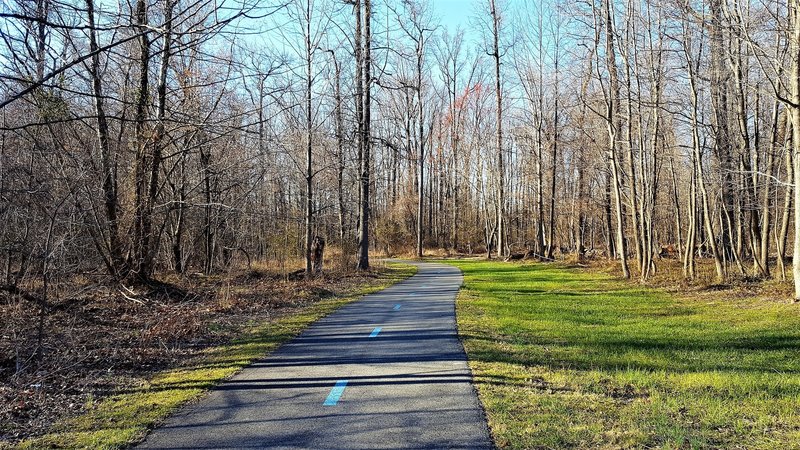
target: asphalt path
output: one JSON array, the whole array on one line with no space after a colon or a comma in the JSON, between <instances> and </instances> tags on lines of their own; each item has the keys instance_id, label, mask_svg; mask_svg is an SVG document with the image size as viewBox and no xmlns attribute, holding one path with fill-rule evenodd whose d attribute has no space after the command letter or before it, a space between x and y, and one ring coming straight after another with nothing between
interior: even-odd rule
<instances>
[{"instance_id":1,"label":"asphalt path","mask_svg":"<svg viewBox=\"0 0 800 450\"><path fill-rule=\"evenodd\" d=\"M457 336L455 316L455 296L463 281L460 270L449 265L411 262L419 267L417 274L384 290L347 305L311 326L299 336L223 383L198 402L184 408L151 433L139 449L214 449L237 448L314 449L491 449L492 445L483 412L473 388L464 350Z\"/></svg>"}]
</instances>

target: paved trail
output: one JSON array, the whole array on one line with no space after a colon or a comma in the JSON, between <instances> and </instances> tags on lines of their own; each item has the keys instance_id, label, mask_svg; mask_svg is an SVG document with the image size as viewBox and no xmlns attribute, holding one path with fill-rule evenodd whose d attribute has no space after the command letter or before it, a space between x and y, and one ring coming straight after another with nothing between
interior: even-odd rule
<instances>
[{"instance_id":1,"label":"paved trail","mask_svg":"<svg viewBox=\"0 0 800 450\"><path fill-rule=\"evenodd\" d=\"M464 351L457 337L453 300L463 280L460 271L452 266L417 262L419 270L415 276L346 306L314 324L298 337L221 385L201 401L172 416L164 426L154 431L140 447L144 449L206 449L237 448L326 449L492 449L485 419L472 385Z\"/></svg>"}]
</instances>

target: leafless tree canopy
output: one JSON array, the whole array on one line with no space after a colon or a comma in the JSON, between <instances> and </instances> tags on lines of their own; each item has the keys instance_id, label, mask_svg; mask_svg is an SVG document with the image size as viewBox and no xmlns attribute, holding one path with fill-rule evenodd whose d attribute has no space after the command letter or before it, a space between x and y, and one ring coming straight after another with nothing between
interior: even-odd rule
<instances>
[{"instance_id":1,"label":"leafless tree canopy","mask_svg":"<svg viewBox=\"0 0 800 450\"><path fill-rule=\"evenodd\" d=\"M651 278L666 257L679 260L687 281L697 280L699 259L712 259L717 282L743 277L787 279L786 261L794 261L793 280L800 294L800 160L800 3L728 0L478 0L469 30L443 28L429 0L139 0L118 3L93 0L8 0L0 8L0 298L46 315L49 303L84 276L114 288L153 283L167 273L214 273L242 260L305 261L306 274L313 277L313 242L325 242L342 255L339 265L368 270L371 255L424 254L425 250L504 257L524 255L542 260L604 258L619 260L624 277ZM34 362L39 351L36 346L20 360Z\"/></svg>"}]
</instances>

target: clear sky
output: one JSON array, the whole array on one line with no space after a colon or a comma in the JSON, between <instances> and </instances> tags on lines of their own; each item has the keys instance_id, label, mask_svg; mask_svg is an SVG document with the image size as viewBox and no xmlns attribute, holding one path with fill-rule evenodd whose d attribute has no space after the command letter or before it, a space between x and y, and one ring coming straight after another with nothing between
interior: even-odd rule
<instances>
[{"instance_id":1,"label":"clear sky","mask_svg":"<svg viewBox=\"0 0 800 450\"><path fill-rule=\"evenodd\" d=\"M475 4L474 0L431 0L435 15L439 17L443 26L447 27L451 32L455 31L460 25L464 30L469 30L470 20L474 14Z\"/></svg>"}]
</instances>

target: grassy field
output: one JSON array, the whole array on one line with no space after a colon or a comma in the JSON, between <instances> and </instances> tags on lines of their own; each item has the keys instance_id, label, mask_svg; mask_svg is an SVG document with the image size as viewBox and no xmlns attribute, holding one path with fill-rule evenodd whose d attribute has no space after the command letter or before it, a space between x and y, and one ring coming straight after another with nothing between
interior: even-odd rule
<instances>
[{"instance_id":1,"label":"grassy field","mask_svg":"<svg viewBox=\"0 0 800 450\"><path fill-rule=\"evenodd\" d=\"M91 403L84 414L56 424L51 433L44 436L23 441L15 447L22 449L55 448L108 449L124 448L141 440L147 431L183 404L196 399L216 384L235 373L297 335L312 323L342 306L357 299L366 294L381 290L416 273L416 267L403 264L390 264L389 270L368 285L363 285L343 296L328 298L312 304L291 315L252 328L244 335L226 345L210 348L198 364L160 373L141 386L131 386L129 390ZM7 444L0 443L0 448L13 448Z\"/></svg>"},{"instance_id":2,"label":"grassy field","mask_svg":"<svg viewBox=\"0 0 800 450\"><path fill-rule=\"evenodd\" d=\"M503 448L768 448L781 449L800 448L800 306L730 295L671 294L638 286L589 271L542 264L516 265L506 263L461 261L452 263L464 270L466 284L457 301L458 323L496 443Z\"/></svg>"}]
</instances>

